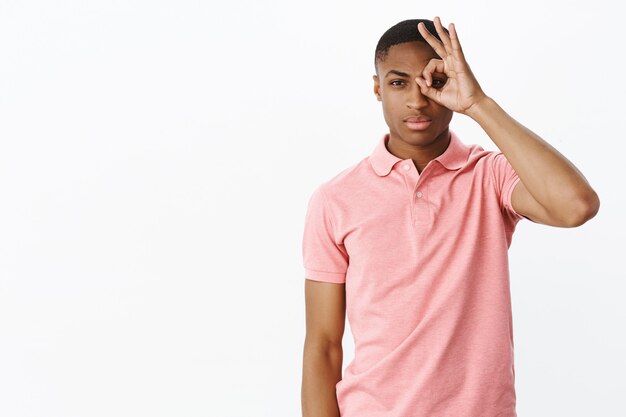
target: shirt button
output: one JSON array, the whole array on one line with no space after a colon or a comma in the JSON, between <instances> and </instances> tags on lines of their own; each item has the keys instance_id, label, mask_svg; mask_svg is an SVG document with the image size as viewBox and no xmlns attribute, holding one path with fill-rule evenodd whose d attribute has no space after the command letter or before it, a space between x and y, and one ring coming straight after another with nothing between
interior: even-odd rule
<instances>
[{"instance_id":1,"label":"shirt button","mask_svg":"<svg viewBox=\"0 0 626 417\"><path fill-rule=\"evenodd\" d=\"M403 167L404 170L409 170L410 166L409 168L409 165L405 164Z\"/></svg>"},{"instance_id":2,"label":"shirt button","mask_svg":"<svg viewBox=\"0 0 626 417\"><path fill-rule=\"evenodd\" d=\"M418 198L421 198L423 194L422 193L421 191L418 191L416 194Z\"/></svg>"}]
</instances>

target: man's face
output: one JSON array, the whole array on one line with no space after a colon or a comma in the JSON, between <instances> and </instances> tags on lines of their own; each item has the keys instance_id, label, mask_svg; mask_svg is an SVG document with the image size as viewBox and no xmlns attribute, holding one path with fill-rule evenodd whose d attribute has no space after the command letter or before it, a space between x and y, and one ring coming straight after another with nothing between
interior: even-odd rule
<instances>
[{"instance_id":1,"label":"man's face","mask_svg":"<svg viewBox=\"0 0 626 417\"><path fill-rule=\"evenodd\" d=\"M385 121L389 127L391 136L413 145L427 145L436 140L442 133L446 132L453 115L453 111L437 103L421 93L420 86L414 81L417 76L423 76L422 71L432 58L441 59L426 42L415 41L398 44L391 47L385 60L378 63L378 75L374 75L374 91L377 98L382 104ZM421 131L411 127L404 119L418 116L424 116L432 120L430 125ZM431 86L435 88L441 88L447 80L446 74L433 73Z\"/></svg>"}]
</instances>

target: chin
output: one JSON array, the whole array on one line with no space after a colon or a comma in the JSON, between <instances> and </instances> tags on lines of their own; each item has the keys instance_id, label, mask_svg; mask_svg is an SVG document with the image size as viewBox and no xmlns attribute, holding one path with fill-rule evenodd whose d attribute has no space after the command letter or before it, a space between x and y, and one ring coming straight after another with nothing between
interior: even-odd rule
<instances>
[{"instance_id":1,"label":"chin","mask_svg":"<svg viewBox=\"0 0 626 417\"><path fill-rule=\"evenodd\" d=\"M432 126L424 130L417 130L409 129L409 128L405 126L402 130L404 136L409 137L432 138L436 138L438 134Z\"/></svg>"}]
</instances>

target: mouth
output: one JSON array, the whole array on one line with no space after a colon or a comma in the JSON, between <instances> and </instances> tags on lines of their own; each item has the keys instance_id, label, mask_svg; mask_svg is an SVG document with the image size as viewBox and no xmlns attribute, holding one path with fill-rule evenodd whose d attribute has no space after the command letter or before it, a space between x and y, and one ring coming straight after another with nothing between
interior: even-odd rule
<instances>
[{"instance_id":1,"label":"mouth","mask_svg":"<svg viewBox=\"0 0 626 417\"><path fill-rule=\"evenodd\" d=\"M405 119L405 123L409 129L419 131L427 129L431 124L432 120L425 119L421 120L417 120L417 118L410 118L406 120Z\"/></svg>"}]
</instances>

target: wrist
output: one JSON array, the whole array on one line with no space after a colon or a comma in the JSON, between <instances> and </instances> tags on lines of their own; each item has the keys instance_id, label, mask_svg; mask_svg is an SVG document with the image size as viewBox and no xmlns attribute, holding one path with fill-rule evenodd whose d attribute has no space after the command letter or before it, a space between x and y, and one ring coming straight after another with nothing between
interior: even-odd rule
<instances>
[{"instance_id":1,"label":"wrist","mask_svg":"<svg viewBox=\"0 0 626 417\"><path fill-rule=\"evenodd\" d=\"M484 94L479 98L475 101L471 106L467 108L464 114L475 120L480 114L484 113L484 112L490 101L494 101L488 96Z\"/></svg>"}]
</instances>

